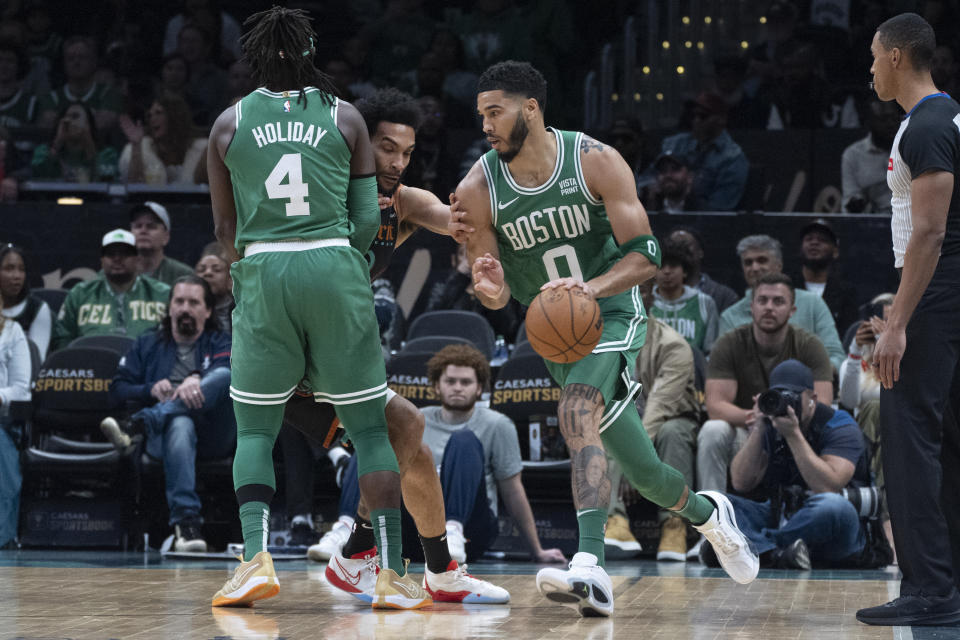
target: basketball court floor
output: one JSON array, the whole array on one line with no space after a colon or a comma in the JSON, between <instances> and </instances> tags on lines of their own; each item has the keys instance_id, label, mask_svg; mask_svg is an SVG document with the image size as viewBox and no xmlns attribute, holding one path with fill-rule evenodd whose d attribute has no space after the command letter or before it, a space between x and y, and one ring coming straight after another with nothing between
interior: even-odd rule
<instances>
[{"instance_id":1,"label":"basketball court floor","mask_svg":"<svg viewBox=\"0 0 960 640\"><path fill-rule=\"evenodd\" d=\"M882 603L897 594L897 570L859 571L763 571L752 585L739 586L717 569L649 561L611 562L608 567L615 588L616 610L612 619L582 619L573 610L547 603L535 589L536 564L484 562L470 565L470 572L489 578L512 592L509 606L438 604L427 610L411 612L377 612L325 583L324 566L304 560L276 561L281 587L280 595L246 609L211 609L210 598L231 573L236 563L223 560L169 560L152 553L37 551L0 551L0 573L5 595L0 611L0 640L16 639L265 639L334 638L339 640L507 638L511 640L545 639L632 640L702 640L726 638L749 640L960 639L960 628L890 628L861 626L853 615L862 606Z\"/></svg>"}]
</instances>

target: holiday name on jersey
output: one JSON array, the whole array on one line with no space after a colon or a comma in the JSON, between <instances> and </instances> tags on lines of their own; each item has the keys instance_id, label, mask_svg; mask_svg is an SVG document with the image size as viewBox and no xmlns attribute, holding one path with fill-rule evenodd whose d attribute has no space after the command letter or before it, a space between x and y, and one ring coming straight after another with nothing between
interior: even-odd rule
<instances>
[{"instance_id":1,"label":"holiday name on jersey","mask_svg":"<svg viewBox=\"0 0 960 640\"><path fill-rule=\"evenodd\" d=\"M590 231L590 218L587 203L580 205L564 205L557 207L547 207L516 218L514 221L502 223L499 228L515 250L528 249L538 244L557 239L573 239Z\"/></svg>"},{"instance_id":2,"label":"holiday name on jersey","mask_svg":"<svg viewBox=\"0 0 960 640\"><path fill-rule=\"evenodd\" d=\"M259 148L272 143L283 142L297 142L311 146L315 148L323 136L327 134L327 130L313 124L306 125L299 121L286 121L286 131L280 121L273 123L268 123L262 126L254 127L251 132Z\"/></svg>"}]
</instances>

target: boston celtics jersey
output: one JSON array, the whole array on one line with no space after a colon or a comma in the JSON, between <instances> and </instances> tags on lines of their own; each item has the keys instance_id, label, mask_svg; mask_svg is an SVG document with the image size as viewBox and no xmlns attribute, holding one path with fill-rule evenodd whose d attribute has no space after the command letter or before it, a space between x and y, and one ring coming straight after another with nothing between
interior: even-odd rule
<instances>
[{"instance_id":1,"label":"boston celtics jersey","mask_svg":"<svg viewBox=\"0 0 960 640\"><path fill-rule=\"evenodd\" d=\"M348 237L350 232L346 203L350 171L351 152L337 126L338 100L311 87L306 89L307 105L297 104L298 91L273 92L261 87L240 100L235 107L236 132L225 155L225 163L230 170L237 213L236 248L242 254L248 244L259 241L310 240Z\"/></svg>"},{"instance_id":2,"label":"boston celtics jersey","mask_svg":"<svg viewBox=\"0 0 960 640\"><path fill-rule=\"evenodd\" d=\"M557 156L553 173L543 185L532 188L521 187L511 175L508 166L500 160L495 150L486 153L481 160L489 191L493 223L496 230L501 263L513 296L528 306L545 282L563 277L572 277L586 281L607 271L620 257L603 204L587 189L580 162L580 146L583 134L547 128L557 139Z\"/></svg>"}]
</instances>

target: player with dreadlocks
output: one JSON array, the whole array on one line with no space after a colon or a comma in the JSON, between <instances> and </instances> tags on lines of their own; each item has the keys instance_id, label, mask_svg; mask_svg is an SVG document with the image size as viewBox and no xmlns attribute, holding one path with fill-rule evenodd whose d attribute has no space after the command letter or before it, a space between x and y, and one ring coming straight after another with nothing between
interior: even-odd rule
<instances>
[{"instance_id":1,"label":"player with dreadlocks","mask_svg":"<svg viewBox=\"0 0 960 640\"><path fill-rule=\"evenodd\" d=\"M313 66L315 36L305 12L276 7L249 17L250 32L242 39L244 54L262 85L219 116L213 127L207 158L216 236L234 260L231 270L236 301L233 324L231 393L238 427L233 474L245 546L241 565L213 599L213 606L245 605L277 594L280 588L266 544L270 502L276 487L271 453L282 422L284 406L303 377L318 400L332 404L356 450L360 488L370 510L380 564L372 605L385 608L419 608L433 603L428 594L407 575L401 559L400 482L398 463L389 441L384 412L387 385L365 254L380 226L374 158L364 119L354 106L335 97L330 80ZM349 371L329 365L334 362L350 363Z\"/></svg>"}]
</instances>

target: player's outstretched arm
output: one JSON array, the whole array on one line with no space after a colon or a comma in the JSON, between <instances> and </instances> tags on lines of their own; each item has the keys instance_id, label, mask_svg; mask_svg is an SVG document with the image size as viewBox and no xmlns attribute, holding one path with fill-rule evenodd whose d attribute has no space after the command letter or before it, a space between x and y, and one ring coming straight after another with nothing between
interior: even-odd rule
<instances>
[{"instance_id":1,"label":"player's outstretched arm","mask_svg":"<svg viewBox=\"0 0 960 640\"><path fill-rule=\"evenodd\" d=\"M422 227L438 234L449 235L448 225L450 221L450 206L445 204L433 193L423 189L412 187L405 187L395 196L400 200L396 208L401 222L415 229L417 227Z\"/></svg>"},{"instance_id":2,"label":"player's outstretched arm","mask_svg":"<svg viewBox=\"0 0 960 640\"><path fill-rule=\"evenodd\" d=\"M638 199L632 171L617 151L609 146L584 136L579 150L585 181L593 196L603 201L616 241L621 246L622 258L605 273L587 282L597 297L608 297L627 290L652 278L655 274L660 262L659 245L653 236L645 209Z\"/></svg>"},{"instance_id":3,"label":"player's outstretched arm","mask_svg":"<svg viewBox=\"0 0 960 640\"><path fill-rule=\"evenodd\" d=\"M472 266L474 289L480 302L488 308L497 309L504 307L510 299L510 288L506 283L500 262L487 185L478 160L459 184L455 192L456 199L460 202L459 208L464 212L460 222L468 225L475 230L467 235L466 244L467 257Z\"/></svg>"},{"instance_id":4,"label":"player's outstretched arm","mask_svg":"<svg viewBox=\"0 0 960 640\"><path fill-rule=\"evenodd\" d=\"M230 174L224 160L225 155L236 130L236 113L234 107L229 107L218 117L212 128L207 149L207 169L216 237L230 262L237 262L240 258L235 247L237 216Z\"/></svg>"}]
</instances>

